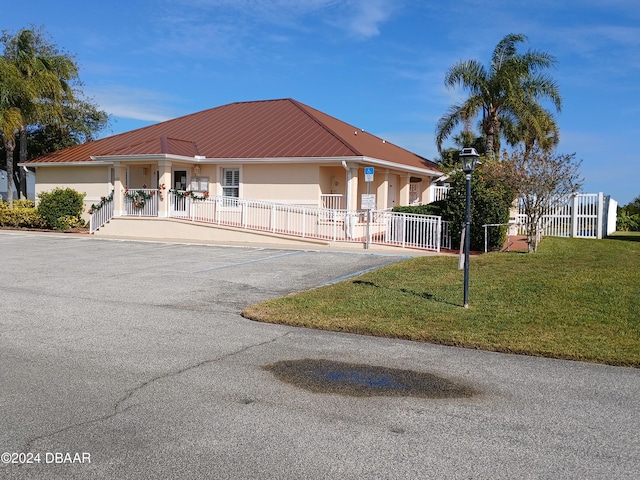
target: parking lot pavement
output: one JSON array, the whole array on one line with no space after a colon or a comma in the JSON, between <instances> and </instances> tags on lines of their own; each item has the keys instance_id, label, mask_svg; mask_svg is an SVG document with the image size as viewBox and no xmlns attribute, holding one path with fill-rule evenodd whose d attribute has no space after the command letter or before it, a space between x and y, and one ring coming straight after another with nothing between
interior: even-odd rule
<instances>
[{"instance_id":1,"label":"parking lot pavement","mask_svg":"<svg viewBox=\"0 0 640 480\"><path fill-rule=\"evenodd\" d=\"M4 254L0 271L0 403L2 410L0 429L0 477L21 479L260 478L636 478L640 467L639 415L640 377L639 370L486 352L257 323L241 318L240 309L254 302L313 287L401 260L402 256L265 248L242 248L166 243L104 240L87 237L39 235L0 231L0 249ZM415 396L357 396L309 390L278 378L272 370L280 361L339 362L440 378L457 385L466 385L465 395L434 398Z\"/></svg>"}]
</instances>

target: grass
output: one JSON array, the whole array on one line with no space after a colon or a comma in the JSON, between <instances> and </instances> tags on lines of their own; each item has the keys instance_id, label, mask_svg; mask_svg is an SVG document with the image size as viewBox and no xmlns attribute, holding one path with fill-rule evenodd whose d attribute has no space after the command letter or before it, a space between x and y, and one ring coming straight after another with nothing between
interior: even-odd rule
<instances>
[{"instance_id":1,"label":"grass","mask_svg":"<svg viewBox=\"0 0 640 480\"><path fill-rule=\"evenodd\" d=\"M472 258L470 265L469 309L462 308L463 276L454 257L418 257L367 273L354 279L250 306L242 313L245 317L260 321L370 335L399 338L495 351L640 367L640 236L625 235L603 240L545 238L536 254L510 253L492 253Z\"/></svg>"}]
</instances>

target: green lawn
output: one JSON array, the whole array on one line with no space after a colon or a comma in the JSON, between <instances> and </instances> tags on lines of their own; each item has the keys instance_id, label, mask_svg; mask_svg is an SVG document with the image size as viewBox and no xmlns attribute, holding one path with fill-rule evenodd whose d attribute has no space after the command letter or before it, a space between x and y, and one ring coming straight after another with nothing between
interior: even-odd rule
<instances>
[{"instance_id":1,"label":"green lawn","mask_svg":"<svg viewBox=\"0 0 640 480\"><path fill-rule=\"evenodd\" d=\"M454 257L418 257L367 273L354 279L251 306L244 310L243 315L254 320L323 329L406 339L498 351L640 367L640 236L622 234L611 239L601 240L545 238L536 254L510 253L492 253L471 258L469 308L462 308L463 276Z\"/></svg>"}]
</instances>

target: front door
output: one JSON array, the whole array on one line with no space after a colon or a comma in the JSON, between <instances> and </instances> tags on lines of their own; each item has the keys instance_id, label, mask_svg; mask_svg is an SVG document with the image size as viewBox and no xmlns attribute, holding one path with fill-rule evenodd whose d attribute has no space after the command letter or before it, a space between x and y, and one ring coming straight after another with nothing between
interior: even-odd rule
<instances>
[{"instance_id":1,"label":"front door","mask_svg":"<svg viewBox=\"0 0 640 480\"><path fill-rule=\"evenodd\" d=\"M393 208L396 204L397 185L398 181L398 175L390 174L388 178L388 195L387 208Z\"/></svg>"},{"instance_id":2,"label":"front door","mask_svg":"<svg viewBox=\"0 0 640 480\"><path fill-rule=\"evenodd\" d=\"M173 183L173 187L175 190L184 191L186 190L187 182L187 172L185 171L175 171L173 177L174 182Z\"/></svg>"}]
</instances>

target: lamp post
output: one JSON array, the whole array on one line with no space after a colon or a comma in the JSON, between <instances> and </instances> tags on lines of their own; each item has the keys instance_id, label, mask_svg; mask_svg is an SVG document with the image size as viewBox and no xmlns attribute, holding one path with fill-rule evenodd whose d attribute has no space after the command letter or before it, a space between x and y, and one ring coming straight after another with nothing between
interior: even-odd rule
<instances>
[{"instance_id":1,"label":"lamp post","mask_svg":"<svg viewBox=\"0 0 640 480\"><path fill-rule=\"evenodd\" d=\"M462 164L462 169L466 177L466 208L464 237L465 241L464 250L465 254L464 267L464 308L468 308L469 273L470 230L471 204L471 175L475 167L479 156L474 148L463 148L459 154Z\"/></svg>"}]
</instances>

